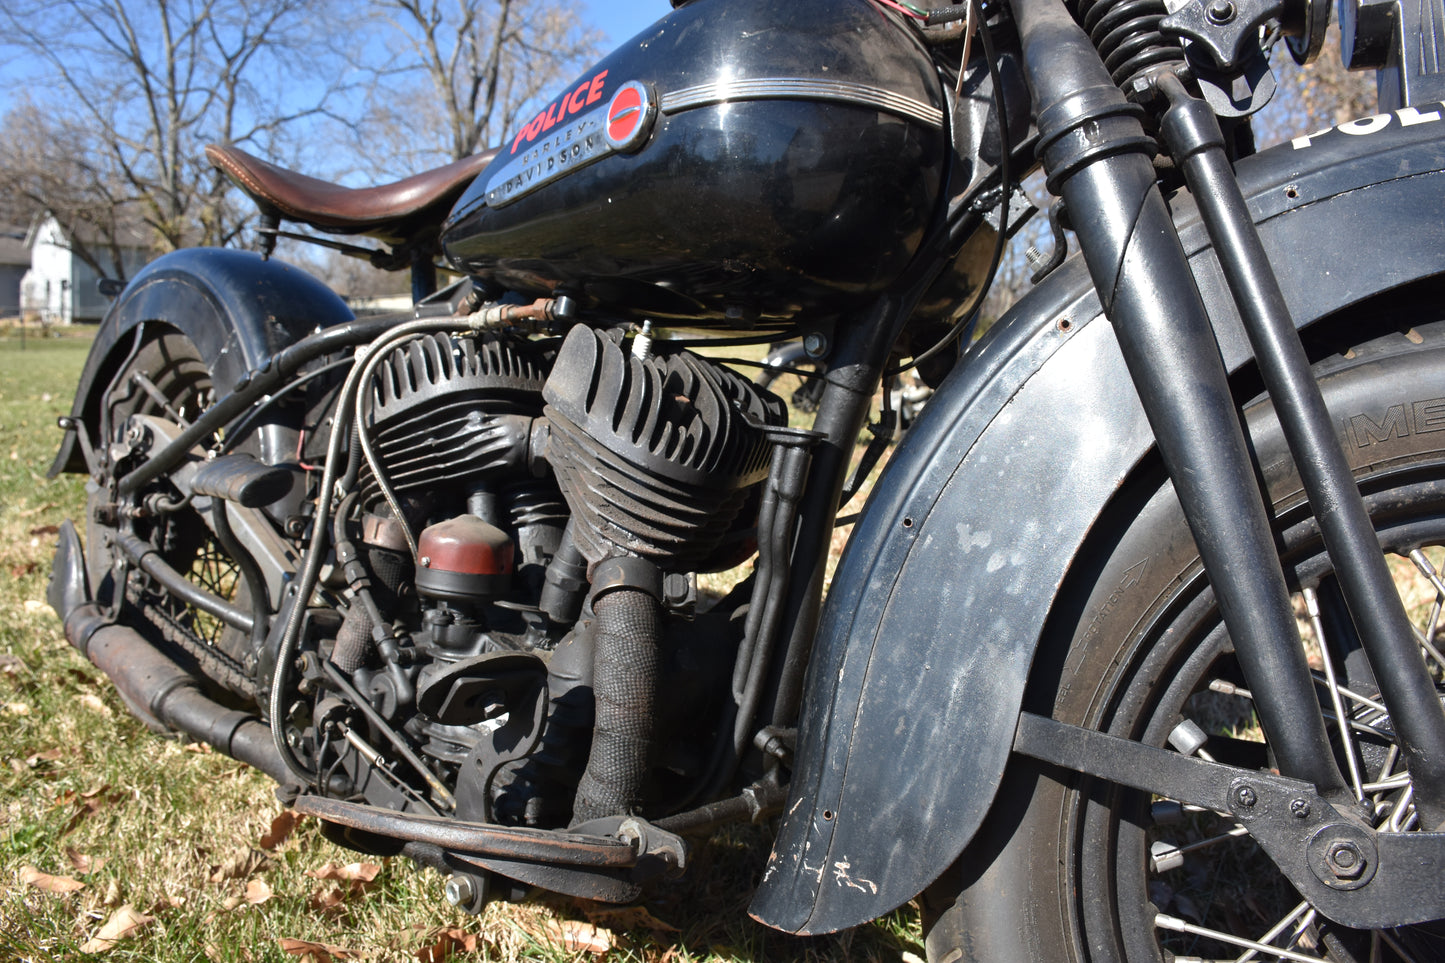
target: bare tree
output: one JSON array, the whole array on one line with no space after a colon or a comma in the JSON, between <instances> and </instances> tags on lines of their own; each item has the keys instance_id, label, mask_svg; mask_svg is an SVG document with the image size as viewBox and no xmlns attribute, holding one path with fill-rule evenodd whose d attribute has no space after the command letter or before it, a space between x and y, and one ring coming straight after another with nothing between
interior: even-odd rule
<instances>
[{"instance_id":1,"label":"bare tree","mask_svg":"<svg viewBox=\"0 0 1445 963\"><path fill-rule=\"evenodd\" d=\"M1273 100L1257 117L1255 125L1261 148L1301 134L1331 127L1376 112L1376 83L1374 71L1347 71L1342 64L1338 27L1332 24L1328 29L1325 43L1318 60L1306 67L1298 67L1280 44L1275 50L1274 59L1279 88Z\"/></svg>"},{"instance_id":2,"label":"bare tree","mask_svg":"<svg viewBox=\"0 0 1445 963\"><path fill-rule=\"evenodd\" d=\"M7 112L2 122L6 136L0 139L0 196L7 198L6 220L16 224L31 223L46 213L54 216L64 231L73 253L101 276L122 279L126 277L125 249L150 246L150 239L132 204L127 204L128 187L107 168L94 131L43 109L27 98Z\"/></svg>"},{"instance_id":3,"label":"bare tree","mask_svg":"<svg viewBox=\"0 0 1445 963\"><path fill-rule=\"evenodd\" d=\"M49 123L55 153L63 153L80 176L70 187L91 191L93 205L62 203L51 183L46 204L60 217L82 218L80 211L129 209L149 227L156 250L166 251L190 244L228 244L238 237L250 212L228 201L228 185L204 161L202 149L207 141L245 145L264 153L272 152L296 123L326 112L337 91L327 78L328 50L321 41L327 4L295 0L66 0L59 2L11 2L0 8L0 45L21 46L48 66L52 96L31 106ZM74 236L76 224L61 224Z\"/></svg>"},{"instance_id":4,"label":"bare tree","mask_svg":"<svg viewBox=\"0 0 1445 963\"><path fill-rule=\"evenodd\" d=\"M402 37L408 49L399 60L378 68L371 114L374 124L370 134L391 141L412 165L465 158L496 142L516 126L524 109L552 92L595 57L601 34L584 29L573 8L548 0L373 0L373 9L392 37Z\"/></svg>"}]
</instances>

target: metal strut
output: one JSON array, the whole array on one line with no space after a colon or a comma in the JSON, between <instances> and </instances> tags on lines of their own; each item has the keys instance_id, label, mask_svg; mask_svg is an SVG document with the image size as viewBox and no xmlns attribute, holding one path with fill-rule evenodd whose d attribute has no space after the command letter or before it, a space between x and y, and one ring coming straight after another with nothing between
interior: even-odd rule
<instances>
[{"instance_id":1,"label":"metal strut","mask_svg":"<svg viewBox=\"0 0 1445 963\"><path fill-rule=\"evenodd\" d=\"M1023 61L1038 109L1039 141L1050 189L1063 197L1073 219L1082 252L1181 503L1250 687L1268 696L1257 701L1261 722L1285 775L1309 781L1327 795L1345 792L1345 782L1334 760L1293 617L1287 589L1225 371L1208 317L1148 157L1156 147L1141 126L1138 107L1128 104L1110 79L1090 41L1058 0L1018 0L1013 5L1024 49Z\"/></svg>"},{"instance_id":2,"label":"metal strut","mask_svg":"<svg viewBox=\"0 0 1445 963\"><path fill-rule=\"evenodd\" d=\"M1445 712L1419 654L1418 644L1379 547L1378 541L1293 322L1226 155L1222 133L1208 104L1191 96L1175 75L1165 74L1157 82L1171 106L1162 119L1161 130L1197 204L1257 360L1262 378L1276 411L1346 601L1402 747L1413 782L1416 807L1426 828L1439 828L1445 820Z\"/></svg>"}]
</instances>

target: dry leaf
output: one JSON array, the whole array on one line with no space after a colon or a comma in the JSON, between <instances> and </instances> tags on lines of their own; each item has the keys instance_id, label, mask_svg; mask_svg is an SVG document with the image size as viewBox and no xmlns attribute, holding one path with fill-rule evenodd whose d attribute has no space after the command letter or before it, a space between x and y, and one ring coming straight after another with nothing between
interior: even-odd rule
<instances>
[{"instance_id":1,"label":"dry leaf","mask_svg":"<svg viewBox=\"0 0 1445 963\"><path fill-rule=\"evenodd\" d=\"M430 944L417 951L416 956L420 963L439 963L461 953L475 953L479 941L476 934L467 932L459 928L452 927L441 930L434 934L434 938Z\"/></svg>"},{"instance_id":2,"label":"dry leaf","mask_svg":"<svg viewBox=\"0 0 1445 963\"><path fill-rule=\"evenodd\" d=\"M249 849L232 855L213 871L209 878L211 883L221 883L228 879L239 879L248 878L267 865L268 859L265 853L254 849Z\"/></svg>"},{"instance_id":3,"label":"dry leaf","mask_svg":"<svg viewBox=\"0 0 1445 963\"><path fill-rule=\"evenodd\" d=\"M245 900L252 905L260 905L273 897L274 893L266 882L261 879L252 879L247 883L245 891Z\"/></svg>"},{"instance_id":4,"label":"dry leaf","mask_svg":"<svg viewBox=\"0 0 1445 963\"><path fill-rule=\"evenodd\" d=\"M75 829L84 819L95 814L108 807L116 797L95 796L77 801L74 812L62 830L61 835L66 835Z\"/></svg>"},{"instance_id":5,"label":"dry leaf","mask_svg":"<svg viewBox=\"0 0 1445 963\"><path fill-rule=\"evenodd\" d=\"M121 903L120 887L119 880L115 879L111 879L107 887L103 903L109 907L115 907Z\"/></svg>"},{"instance_id":6,"label":"dry leaf","mask_svg":"<svg viewBox=\"0 0 1445 963\"><path fill-rule=\"evenodd\" d=\"M664 933L679 932L678 928L657 918L644 906L618 907L597 905L585 907L581 910L590 922L607 927L615 931L644 929L656 933Z\"/></svg>"},{"instance_id":7,"label":"dry leaf","mask_svg":"<svg viewBox=\"0 0 1445 963\"><path fill-rule=\"evenodd\" d=\"M323 887L315 891L308 900L309 907L314 911L323 915L332 916L339 915L343 910L346 894L339 886Z\"/></svg>"},{"instance_id":8,"label":"dry leaf","mask_svg":"<svg viewBox=\"0 0 1445 963\"><path fill-rule=\"evenodd\" d=\"M41 536L58 534L59 530L58 526L51 524L47 524L30 529L28 534L32 536Z\"/></svg>"},{"instance_id":9,"label":"dry leaf","mask_svg":"<svg viewBox=\"0 0 1445 963\"><path fill-rule=\"evenodd\" d=\"M78 699L79 703L100 714L109 717L113 715L111 708L104 703L98 696L93 693L86 693L81 695Z\"/></svg>"},{"instance_id":10,"label":"dry leaf","mask_svg":"<svg viewBox=\"0 0 1445 963\"><path fill-rule=\"evenodd\" d=\"M153 917L147 916L135 910L129 903L115 911L95 936L80 947L81 952L94 954L110 951L120 940L133 936L139 929L153 921Z\"/></svg>"},{"instance_id":11,"label":"dry leaf","mask_svg":"<svg viewBox=\"0 0 1445 963\"><path fill-rule=\"evenodd\" d=\"M65 755L65 749L58 747L40 752L27 757L25 761L27 766L31 768L35 768L42 762L50 762L57 761Z\"/></svg>"},{"instance_id":12,"label":"dry leaf","mask_svg":"<svg viewBox=\"0 0 1445 963\"><path fill-rule=\"evenodd\" d=\"M232 895L223 900L222 905L223 910L228 912L234 910L244 902L242 897Z\"/></svg>"},{"instance_id":13,"label":"dry leaf","mask_svg":"<svg viewBox=\"0 0 1445 963\"><path fill-rule=\"evenodd\" d=\"M38 566L37 562L32 561L27 563L14 565L10 567L10 572L12 579L18 579L23 578L33 573Z\"/></svg>"},{"instance_id":14,"label":"dry leaf","mask_svg":"<svg viewBox=\"0 0 1445 963\"><path fill-rule=\"evenodd\" d=\"M85 883L70 877L55 876L41 872L36 868L28 865L21 867L19 874L21 882L46 892L54 894L65 894L74 892L85 888Z\"/></svg>"},{"instance_id":15,"label":"dry leaf","mask_svg":"<svg viewBox=\"0 0 1445 963\"><path fill-rule=\"evenodd\" d=\"M285 810L276 816L272 821L269 832L262 836L260 840L260 847L264 850L274 850L287 840L300 822L302 818L292 810Z\"/></svg>"},{"instance_id":16,"label":"dry leaf","mask_svg":"<svg viewBox=\"0 0 1445 963\"><path fill-rule=\"evenodd\" d=\"M108 857L94 857L80 852L72 847L66 847L66 856L75 871L82 874L100 871L108 861Z\"/></svg>"},{"instance_id":17,"label":"dry leaf","mask_svg":"<svg viewBox=\"0 0 1445 963\"><path fill-rule=\"evenodd\" d=\"M197 754L212 754L214 751L210 745L202 742L188 742L182 746L182 751Z\"/></svg>"},{"instance_id":18,"label":"dry leaf","mask_svg":"<svg viewBox=\"0 0 1445 963\"><path fill-rule=\"evenodd\" d=\"M559 943L569 952L587 952L597 955L602 955L608 952L614 944L613 934L608 930L589 923L573 920L547 920L545 926L548 936L555 942Z\"/></svg>"},{"instance_id":19,"label":"dry leaf","mask_svg":"<svg viewBox=\"0 0 1445 963\"><path fill-rule=\"evenodd\" d=\"M341 866L328 862L319 869L307 871L305 875L320 880L333 880L354 881L366 883L372 882L383 868L377 864L359 862Z\"/></svg>"},{"instance_id":20,"label":"dry leaf","mask_svg":"<svg viewBox=\"0 0 1445 963\"><path fill-rule=\"evenodd\" d=\"M356 958L358 954L354 951L332 945L291 938L281 938L279 942L280 948L288 954L299 957L304 960L309 958L317 963L330 963L334 960L342 960Z\"/></svg>"},{"instance_id":21,"label":"dry leaf","mask_svg":"<svg viewBox=\"0 0 1445 963\"><path fill-rule=\"evenodd\" d=\"M26 669L27 667L23 660L13 654L5 653L0 653L0 674L11 675L17 675Z\"/></svg>"}]
</instances>

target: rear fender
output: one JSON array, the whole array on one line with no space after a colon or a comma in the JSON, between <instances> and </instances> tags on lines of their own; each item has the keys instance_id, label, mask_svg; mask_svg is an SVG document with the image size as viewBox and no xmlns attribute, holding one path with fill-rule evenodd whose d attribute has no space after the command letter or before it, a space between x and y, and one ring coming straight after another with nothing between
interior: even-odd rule
<instances>
[{"instance_id":1,"label":"rear fender","mask_svg":"<svg viewBox=\"0 0 1445 963\"><path fill-rule=\"evenodd\" d=\"M207 362L218 395L234 389L283 348L315 330L351 320L352 312L334 292L302 270L252 253L228 249L198 248L169 253L146 266L127 286L101 322L80 379L71 414L86 426L92 445L99 447L99 416L102 397L134 346L136 330L145 324L144 337L154 325L172 328L187 336ZM294 456L296 431L273 423L258 428L259 457L272 464ZM49 474L87 471L74 430L69 430Z\"/></svg>"},{"instance_id":2,"label":"rear fender","mask_svg":"<svg viewBox=\"0 0 1445 963\"><path fill-rule=\"evenodd\" d=\"M879 481L834 577L810 665L790 800L751 914L764 923L795 933L826 933L878 917L916 895L959 858L988 811L1009 756L1024 688L1042 629L1071 565L1080 553L1113 497L1153 453L1153 439L1114 338L1080 260L1074 257L1033 291L970 351L930 401ZM1389 290L1440 281L1445 258L1445 126L1438 113L1403 110L1281 145L1239 164L1240 182L1297 323L1307 328ZM1170 200L1226 365L1234 373L1253 365L1250 349L1190 197ZM1366 337L1371 319L1350 316Z\"/></svg>"}]
</instances>

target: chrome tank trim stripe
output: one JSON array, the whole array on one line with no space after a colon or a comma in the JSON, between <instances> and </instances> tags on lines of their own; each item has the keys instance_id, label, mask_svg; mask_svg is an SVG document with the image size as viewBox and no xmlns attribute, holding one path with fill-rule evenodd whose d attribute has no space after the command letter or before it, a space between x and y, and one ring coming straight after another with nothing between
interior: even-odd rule
<instances>
[{"instance_id":1,"label":"chrome tank trim stripe","mask_svg":"<svg viewBox=\"0 0 1445 963\"><path fill-rule=\"evenodd\" d=\"M734 101L777 99L803 99L828 101L871 107L914 120L935 129L942 129L944 125L944 111L927 104L884 89L856 83L795 78L755 78L717 81L685 88L665 94L661 101L661 112L669 114L689 109Z\"/></svg>"}]
</instances>

